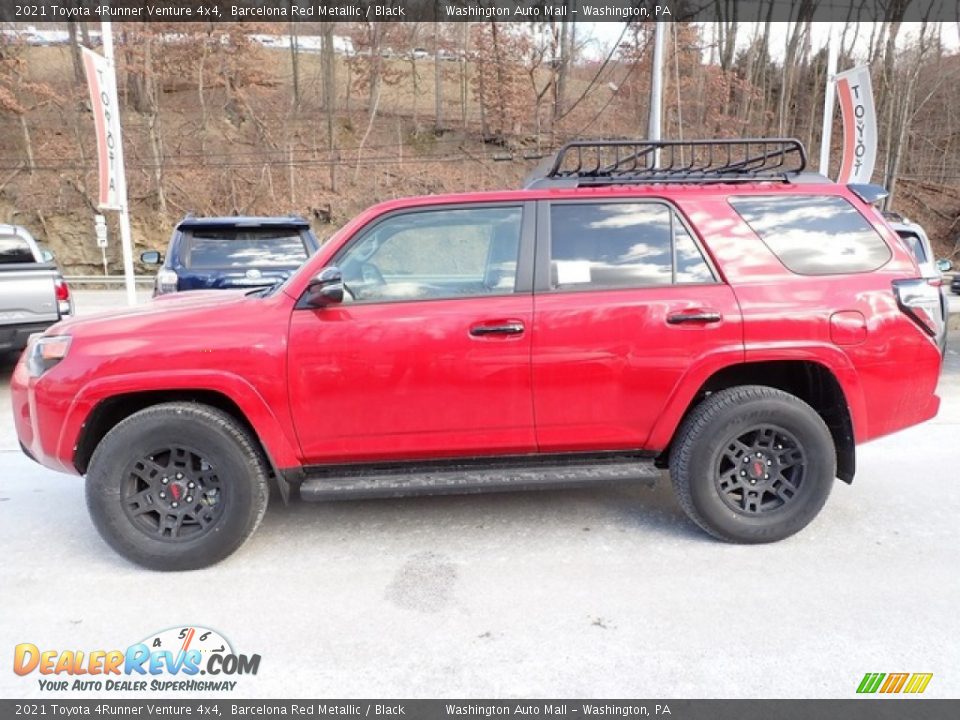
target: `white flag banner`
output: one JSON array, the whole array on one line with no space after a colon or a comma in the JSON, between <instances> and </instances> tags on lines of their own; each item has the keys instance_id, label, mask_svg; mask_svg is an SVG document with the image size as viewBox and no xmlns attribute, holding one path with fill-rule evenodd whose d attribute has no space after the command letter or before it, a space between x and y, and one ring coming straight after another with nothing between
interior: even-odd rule
<instances>
[{"instance_id":1,"label":"white flag banner","mask_svg":"<svg viewBox=\"0 0 960 720\"><path fill-rule=\"evenodd\" d=\"M83 60L95 123L99 164L99 209L116 210L121 209L120 183L123 170L117 150L120 136L120 121L116 85L111 76L114 71L104 57L83 47Z\"/></svg>"},{"instance_id":2,"label":"white flag banner","mask_svg":"<svg viewBox=\"0 0 960 720\"><path fill-rule=\"evenodd\" d=\"M836 74L836 85L842 113L843 127L843 145L841 167L837 182L841 184L870 184L876 160L877 142L877 123L869 67L864 65Z\"/></svg>"}]
</instances>

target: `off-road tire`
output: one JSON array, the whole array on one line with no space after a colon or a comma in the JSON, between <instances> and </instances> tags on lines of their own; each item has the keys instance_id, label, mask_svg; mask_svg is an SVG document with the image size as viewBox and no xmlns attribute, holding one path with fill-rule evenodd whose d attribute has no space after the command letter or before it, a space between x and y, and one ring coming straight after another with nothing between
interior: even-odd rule
<instances>
[{"instance_id":1,"label":"off-road tire","mask_svg":"<svg viewBox=\"0 0 960 720\"><path fill-rule=\"evenodd\" d=\"M254 532L264 515L269 498L268 471L262 454L244 427L228 414L213 407L191 402L175 402L153 406L133 414L113 427L100 442L92 456L86 477L86 500L92 520L103 539L119 554L133 562L154 570L171 571L203 568L224 559L239 548ZM187 447L204 461L211 484L216 483L212 497L223 505L212 512L205 528L193 528L198 537L182 537L175 540L152 534L141 525L144 521L131 515L128 489L135 480L135 470L143 476L143 460L151 460L159 448ZM172 515L153 510L158 526L173 516L169 506L171 494L165 493L167 500L160 501L150 485L148 503L168 503L162 507ZM179 488L177 496L191 491Z\"/></svg>"},{"instance_id":2,"label":"off-road tire","mask_svg":"<svg viewBox=\"0 0 960 720\"><path fill-rule=\"evenodd\" d=\"M831 434L823 420L813 408L798 398L780 390L764 386L738 386L711 394L692 410L682 424L672 445L669 460L671 478L679 504L692 521L712 536L728 542L750 544L774 542L789 537L809 524L825 504L836 475L836 451ZM734 508L719 487L720 470L724 455L733 442L755 427L778 427L794 438L802 448L803 474L798 490L781 507L751 515L744 509Z\"/></svg>"}]
</instances>

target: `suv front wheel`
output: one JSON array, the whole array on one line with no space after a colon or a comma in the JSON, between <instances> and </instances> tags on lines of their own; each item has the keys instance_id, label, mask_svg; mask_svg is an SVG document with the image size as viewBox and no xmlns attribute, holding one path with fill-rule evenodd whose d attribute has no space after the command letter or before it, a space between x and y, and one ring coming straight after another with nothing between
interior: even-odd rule
<instances>
[{"instance_id":1,"label":"suv front wheel","mask_svg":"<svg viewBox=\"0 0 960 720\"><path fill-rule=\"evenodd\" d=\"M713 393L691 411L679 430L670 454L670 473L679 503L690 518L705 531L722 540L741 543L766 543L786 538L808 525L822 508L830 492L836 473L836 454L832 437L823 420L812 407L793 395L765 386L740 386Z\"/></svg>"},{"instance_id":2,"label":"suv front wheel","mask_svg":"<svg viewBox=\"0 0 960 720\"><path fill-rule=\"evenodd\" d=\"M134 413L109 431L96 448L87 471L86 492L88 508L99 533L113 549L131 561L155 570L189 570L208 566L228 556L252 534L263 517L268 501L268 473L263 459L243 427L233 417L217 409L195 403L165 403Z\"/></svg>"}]
</instances>

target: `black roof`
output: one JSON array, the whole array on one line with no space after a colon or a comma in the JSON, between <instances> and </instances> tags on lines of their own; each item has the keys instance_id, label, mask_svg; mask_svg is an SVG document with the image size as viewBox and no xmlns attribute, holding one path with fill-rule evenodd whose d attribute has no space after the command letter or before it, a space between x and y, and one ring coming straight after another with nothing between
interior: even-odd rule
<instances>
[{"instance_id":1,"label":"black roof","mask_svg":"<svg viewBox=\"0 0 960 720\"><path fill-rule=\"evenodd\" d=\"M188 215L177 224L177 229L194 228L226 227L232 228L247 227L310 228L309 222L304 218L297 216L232 216L196 217Z\"/></svg>"}]
</instances>

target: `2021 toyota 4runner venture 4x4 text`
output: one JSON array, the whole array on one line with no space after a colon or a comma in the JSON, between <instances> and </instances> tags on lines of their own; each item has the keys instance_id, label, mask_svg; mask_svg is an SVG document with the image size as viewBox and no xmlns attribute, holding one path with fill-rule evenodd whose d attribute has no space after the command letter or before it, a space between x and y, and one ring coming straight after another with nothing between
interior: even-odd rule
<instances>
[{"instance_id":1,"label":"2021 toyota 4runner venture 4x4 text","mask_svg":"<svg viewBox=\"0 0 960 720\"><path fill-rule=\"evenodd\" d=\"M873 204L881 192L874 186L840 186L805 170L804 148L792 140L674 142L577 141L562 148L521 190L412 198L376 205L345 225L290 279L270 290L193 292L107 315L61 322L33 341L13 373L12 394L18 436L26 453L50 468L86 476L87 503L97 528L112 547L133 561L161 570L208 566L232 553L254 531L266 508L271 477L285 498L313 500L510 489L647 478L667 466L680 504L693 521L716 538L747 544L780 540L807 526L825 503L835 478L853 480L856 445L934 417L943 325L938 289L919 276L916 263Z\"/></svg>"}]
</instances>

